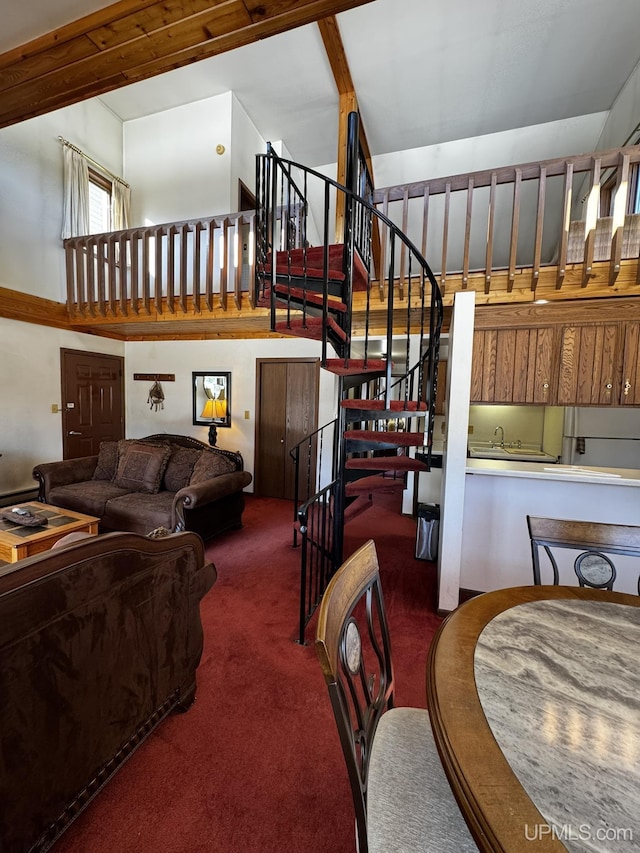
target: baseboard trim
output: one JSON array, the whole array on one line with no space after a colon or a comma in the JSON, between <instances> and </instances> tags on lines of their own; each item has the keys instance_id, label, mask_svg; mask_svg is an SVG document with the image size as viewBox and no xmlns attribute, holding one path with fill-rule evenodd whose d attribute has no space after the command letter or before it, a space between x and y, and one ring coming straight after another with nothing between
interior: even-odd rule
<instances>
[{"instance_id":1,"label":"baseboard trim","mask_svg":"<svg viewBox=\"0 0 640 853\"><path fill-rule=\"evenodd\" d=\"M14 504L37 500L38 494L38 486L34 487L36 488L8 493L0 495L0 507L5 507Z\"/></svg>"}]
</instances>

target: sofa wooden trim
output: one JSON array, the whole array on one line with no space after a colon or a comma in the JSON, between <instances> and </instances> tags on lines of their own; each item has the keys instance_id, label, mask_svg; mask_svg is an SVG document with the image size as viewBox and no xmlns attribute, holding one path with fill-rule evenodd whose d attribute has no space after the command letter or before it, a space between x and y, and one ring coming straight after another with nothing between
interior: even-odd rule
<instances>
[{"instance_id":1,"label":"sofa wooden trim","mask_svg":"<svg viewBox=\"0 0 640 853\"><path fill-rule=\"evenodd\" d=\"M0 849L5 853L46 851L162 720L172 711L186 709L194 699L203 643L200 601L216 580L215 566L205 560L202 539L190 532L153 539L125 532L91 537L0 569L0 710L3 735L0 744Z\"/></svg>"}]
</instances>

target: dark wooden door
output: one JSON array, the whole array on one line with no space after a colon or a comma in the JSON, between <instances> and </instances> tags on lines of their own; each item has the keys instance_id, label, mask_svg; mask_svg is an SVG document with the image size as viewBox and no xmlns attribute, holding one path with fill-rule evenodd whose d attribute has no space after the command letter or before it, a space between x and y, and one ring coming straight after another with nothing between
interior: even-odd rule
<instances>
[{"instance_id":1,"label":"dark wooden door","mask_svg":"<svg viewBox=\"0 0 640 853\"><path fill-rule=\"evenodd\" d=\"M101 441L124 438L124 359L116 356L61 349L62 398L63 459L74 458L97 454Z\"/></svg>"},{"instance_id":2,"label":"dark wooden door","mask_svg":"<svg viewBox=\"0 0 640 853\"><path fill-rule=\"evenodd\" d=\"M256 464L255 469L256 493L263 496L293 499L295 495L295 469L289 450L298 442L317 428L319 377L319 363L317 359L309 360L257 360L256 441ZM306 470L300 474L306 476Z\"/></svg>"}]
</instances>

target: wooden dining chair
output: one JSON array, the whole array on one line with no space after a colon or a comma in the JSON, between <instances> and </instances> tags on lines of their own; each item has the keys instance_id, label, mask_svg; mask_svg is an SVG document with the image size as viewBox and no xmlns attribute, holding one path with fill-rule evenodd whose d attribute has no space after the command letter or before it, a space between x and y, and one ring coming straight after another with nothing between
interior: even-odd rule
<instances>
[{"instance_id":1,"label":"wooden dining chair","mask_svg":"<svg viewBox=\"0 0 640 853\"><path fill-rule=\"evenodd\" d=\"M543 584L541 568L540 549L545 552L552 572L552 584L559 585L560 577L556 549L570 549L580 553L575 557L573 567L580 586L612 590L618 573L612 556L626 555L640 558L640 526L526 516L532 553L534 584ZM636 586L640 595L640 566Z\"/></svg>"},{"instance_id":2,"label":"wooden dining chair","mask_svg":"<svg viewBox=\"0 0 640 853\"><path fill-rule=\"evenodd\" d=\"M343 563L328 585L319 609L316 648L328 689L350 781L356 817L356 840L358 853L413 853L418 850L463 853L477 849L452 793L434 743L428 711L420 708L394 708L394 680L389 636L374 542L370 540Z\"/></svg>"}]
</instances>

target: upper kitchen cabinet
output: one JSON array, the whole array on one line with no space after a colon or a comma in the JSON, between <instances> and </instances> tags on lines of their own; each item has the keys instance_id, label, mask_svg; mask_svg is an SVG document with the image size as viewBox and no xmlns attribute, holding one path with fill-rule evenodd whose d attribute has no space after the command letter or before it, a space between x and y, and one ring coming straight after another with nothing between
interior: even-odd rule
<instances>
[{"instance_id":1,"label":"upper kitchen cabinet","mask_svg":"<svg viewBox=\"0 0 640 853\"><path fill-rule=\"evenodd\" d=\"M621 385L619 401L622 406L640 406L640 323L623 323L623 351Z\"/></svg>"},{"instance_id":2,"label":"upper kitchen cabinet","mask_svg":"<svg viewBox=\"0 0 640 853\"><path fill-rule=\"evenodd\" d=\"M604 323L602 324L576 325L566 325L561 329L560 361L557 401L559 405L610 405L618 403L620 386L621 366L619 355L620 323Z\"/></svg>"},{"instance_id":3,"label":"upper kitchen cabinet","mask_svg":"<svg viewBox=\"0 0 640 853\"><path fill-rule=\"evenodd\" d=\"M557 348L557 331L554 327L524 328L479 329L474 335L471 387L471 402L514 404L551 404L555 402L555 368Z\"/></svg>"}]
</instances>

